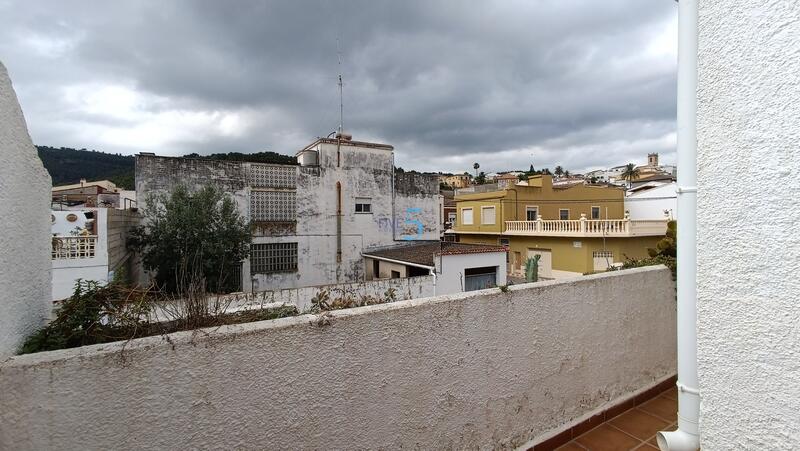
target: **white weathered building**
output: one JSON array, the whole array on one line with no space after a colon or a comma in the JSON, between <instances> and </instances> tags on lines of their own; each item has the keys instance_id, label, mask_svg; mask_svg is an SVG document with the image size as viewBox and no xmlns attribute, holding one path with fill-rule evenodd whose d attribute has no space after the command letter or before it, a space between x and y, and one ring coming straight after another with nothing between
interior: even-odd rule
<instances>
[{"instance_id":1,"label":"white weathered building","mask_svg":"<svg viewBox=\"0 0 800 451\"><path fill-rule=\"evenodd\" d=\"M394 168L394 148L389 145L338 139L320 138L297 153L299 165L285 165L156 156L152 154L139 154L136 159L136 193L140 208L145 208L149 193L167 193L180 183L193 190L212 183L234 197L241 214L253 224L252 256L241 267L243 291L258 291L363 281L366 275L361 250L371 247L389 245L399 241L438 240L440 207L438 177L413 173L395 173Z\"/></svg>"}]
</instances>

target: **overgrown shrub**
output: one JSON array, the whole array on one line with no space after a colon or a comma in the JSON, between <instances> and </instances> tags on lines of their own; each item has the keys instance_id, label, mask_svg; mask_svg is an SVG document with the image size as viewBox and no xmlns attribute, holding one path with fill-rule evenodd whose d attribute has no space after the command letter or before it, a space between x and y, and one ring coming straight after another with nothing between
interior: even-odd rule
<instances>
[{"instance_id":1,"label":"overgrown shrub","mask_svg":"<svg viewBox=\"0 0 800 451\"><path fill-rule=\"evenodd\" d=\"M208 285L206 289L213 292L231 291L232 274L237 274L232 269L248 256L251 237L249 225L238 212L235 202L227 195L210 184L195 192L191 192L184 186L177 186L169 196L149 195L142 213L144 218L143 225L133 229L129 235L128 246L141 254L145 268L156 271L155 279L160 288L175 293L179 288L181 268L189 264L188 272L199 270Z\"/></svg>"},{"instance_id":2,"label":"overgrown shrub","mask_svg":"<svg viewBox=\"0 0 800 451\"><path fill-rule=\"evenodd\" d=\"M72 296L61 303L56 311L56 318L43 328L26 339L21 350L21 354L68 348L132 338L143 323L152 301L146 293L127 289L116 283L103 286L97 282L78 279Z\"/></svg>"},{"instance_id":3,"label":"overgrown shrub","mask_svg":"<svg viewBox=\"0 0 800 451\"><path fill-rule=\"evenodd\" d=\"M674 220L668 222L666 236L656 244L656 248L648 248L649 257L638 259L631 259L626 257L622 267L623 269L647 266L651 266L663 264L671 270L673 279L676 280L677 276L677 224Z\"/></svg>"},{"instance_id":4,"label":"overgrown shrub","mask_svg":"<svg viewBox=\"0 0 800 451\"><path fill-rule=\"evenodd\" d=\"M128 340L141 337L166 334L178 331L295 316L298 312L295 306L283 306L272 309L252 309L228 313L229 302L218 296L209 296L202 288L204 282L195 275L182 277L181 290L177 295L166 294L150 288L142 290L130 288L115 282L104 286L97 282L78 280L72 296L61 303L56 311L56 318L46 326L27 338L20 350L21 354L76 347L94 344Z\"/></svg>"},{"instance_id":5,"label":"overgrown shrub","mask_svg":"<svg viewBox=\"0 0 800 451\"><path fill-rule=\"evenodd\" d=\"M675 257L660 255L656 255L658 256L639 259L626 259L623 264L622 269L634 268L639 267L660 265L662 264L668 267L671 271L673 280L676 280L677 274L677 261Z\"/></svg>"}]
</instances>

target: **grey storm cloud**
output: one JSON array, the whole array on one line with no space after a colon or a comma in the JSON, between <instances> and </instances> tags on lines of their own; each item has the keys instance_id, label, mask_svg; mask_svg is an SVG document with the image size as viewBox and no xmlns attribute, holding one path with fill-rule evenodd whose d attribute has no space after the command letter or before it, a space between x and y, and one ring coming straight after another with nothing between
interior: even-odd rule
<instances>
[{"instance_id":1,"label":"grey storm cloud","mask_svg":"<svg viewBox=\"0 0 800 451\"><path fill-rule=\"evenodd\" d=\"M646 152L660 151L663 160L674 161L676 5L668 0L550 1L167 1L0 1L0 56L14 80L35 143L129 153L145 150L165 154L272 150L290 155L316 137L326 135L338 126L337 39L344 78L345 128L357 138L394 144L399 164L409 169L463 172L477 160L486 171L562 165L575 171L643 160Z\"/></svg>"}]
</instances>

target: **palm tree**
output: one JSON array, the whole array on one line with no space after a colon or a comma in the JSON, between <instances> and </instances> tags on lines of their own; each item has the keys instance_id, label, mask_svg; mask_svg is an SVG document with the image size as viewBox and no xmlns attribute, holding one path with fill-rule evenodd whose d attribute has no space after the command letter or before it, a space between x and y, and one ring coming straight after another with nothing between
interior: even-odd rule
<instances>
[{"instance_id":1,"label":"palm tree","mask_svg":"<svg viewBox=\"0 0 800 451\"><path fill-rule=\"evenodd\" d=\"M477 163L474 163L473 167L475 171L476 175L477 178L478 174L478 170L480 167L479 163L475 162Z\"/></svg>"},{"instance_id":2,"label":"palm tree","mask_svg":"<svg viewBox=\"0 0 800 451\"><path fill-rule=\"evenodd\" d=\"M625 169L621 175L623 179L628 181L628 187L630 188L633 179L638 179L640 175L640 170L632 163L628 163L625 168Z\"/></svg>"},{"instance_id":3,"label":"palm tree","mask_svg":"<svg viewBox=\"0 0 800 451\"><path fill-rule=\"evenodd\" d=\"M555 175L558 177L562 176L564 174L564 170L561 165L555 167L554 174Z\"/></svg>"}]
</instances>

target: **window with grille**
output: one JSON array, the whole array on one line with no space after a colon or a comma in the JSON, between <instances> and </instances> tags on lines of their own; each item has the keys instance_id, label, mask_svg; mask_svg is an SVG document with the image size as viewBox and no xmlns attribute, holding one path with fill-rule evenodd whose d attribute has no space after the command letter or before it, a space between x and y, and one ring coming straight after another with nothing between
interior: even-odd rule
<instances>
[{"instance_id":1,"label":"window with grille","mask_svg":"<svg viewBox=\"0 0 800 451\"><path fill-rule=\"evenodd\" d=\"M298 247L296 242L282 243L256 244L251 245L250 270L251 274L261 274L296 271L298 259Z\"/></svg>"},{"instance_id":2,"label":"window with grille","mask_svg":"<svg viewBox=\"0 0 800 451\"><path fill-rule=\"evenodd\" d=\"M372 213L371 206L371 198L356 198L355 209L355 213Z\"/></svg>"},{"instance_id":3,"label":"window with grille","mask_svg":"<svg viewBox=\"0 0 800 451\"><path fill-rule=\"evenodd\" d=\"M591 219L600 219L600 207L598 206L592 206L591 209Z\"/></svg>"},{"instance_id":4,"label":"window with grille","mask_svg":"<svg viewBox=\"0 0 800 451\"><path fill-rule=\"evenodd\" d=\"M292 191L252 191L250 198L250 206L251 220L255 222L291 222L296 220L296 192Z\"/></svg>"},{"instance_id":5,"label":"window with grille","mask_svg":"<svg viewBox=\"0 0 800 451\"><path fill-rule=\"evenodd\" d=\"M569 209L560 209L559 212L559 216L560 220L569 220Z\"/></svg>"}]
</instances>

